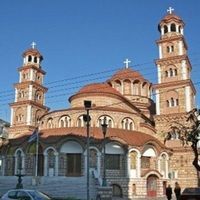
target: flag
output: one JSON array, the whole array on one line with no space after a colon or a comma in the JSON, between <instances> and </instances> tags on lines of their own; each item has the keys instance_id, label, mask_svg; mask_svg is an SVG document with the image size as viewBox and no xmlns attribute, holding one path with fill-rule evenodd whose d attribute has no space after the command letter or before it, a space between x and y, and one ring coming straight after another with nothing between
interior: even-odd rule
<instances>
[{"instance_id":1,"label":"flag","mask_svg":"<svg viewBox=\"0 0 200 200\"><path fill-rule=\"evenodd\" d=\"M31 135L28 140L29 143L37 139L38 135L38 128L36 128Z\"/></svg>"}]
</instances>

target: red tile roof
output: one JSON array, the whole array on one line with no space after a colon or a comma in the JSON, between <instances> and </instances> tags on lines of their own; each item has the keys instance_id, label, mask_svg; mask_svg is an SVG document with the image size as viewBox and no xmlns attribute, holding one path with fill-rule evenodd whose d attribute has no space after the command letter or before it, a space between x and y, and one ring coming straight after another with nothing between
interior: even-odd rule
<instances>
[{"instance_id":1,"label":"red tile roof","mask_svg":"<svg viewBox=\"0 0 200 200\"><path fill-rule=\"evenodd\" d=\"M100 93L111 93L121 95L118 91L113 88L107 83L92 83L94 84L90 84L85 86L79 90L78 94L82 93L86 93L90 92L89 93L93 92L97 93L95 92Z\"/></svg>"},{"instance_id":2,"label":"red tile roof","mask_svg":"<svg viewBox=\"0 0 200 200\"><path fill-rule=\"evenodd\" d=\"M133 70L130 68L126 68L122 69L117 72L113 75L109 81L117 79L134 79L138 80L136 79L144 80L143 76L138 72Z\"/></svg>"},{"instance_id":3,"label":"red tile roof","mask_svg":"<svg viewBox=\"0 0 200 200\"><path fill-rule=\"evenodd\" d=\"M114 140L116 139L121 141L126 144L136 146L142 146L146 143L151 142L155 142L162 147L166 147L159 140L152 136L138 131L132 131L120 129L112 128L108 128L107 132L106 137ZM55 137L57 137L70 136L68 135L75 136L86 137L87 133L86 128L82 127L73 127L69 128L59 128L40 130L40 135L41 139L46 141L51 140L51 137L55 139ZM101 128L95 127L96 128L91 127L90 130L90 137L99 140L103 139L103 136Z\"/></svg>"}]
</instances>

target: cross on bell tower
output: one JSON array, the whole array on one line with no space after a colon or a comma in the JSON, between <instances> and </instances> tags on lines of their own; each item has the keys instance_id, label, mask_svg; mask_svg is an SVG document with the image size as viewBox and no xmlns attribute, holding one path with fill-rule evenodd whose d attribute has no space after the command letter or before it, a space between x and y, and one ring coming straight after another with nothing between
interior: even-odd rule
<instances>
[{"instance_id":1,"label":"cross on bell tower","mask_svg":"<svg viewBox=\"0 0 200 200\"><path fill-rule=\"evenodd\" d=\"M33 50L34 48L35 50L36 45L37 44L33 41L31 44Z\"/></svg>"},{"instance_id":2,"label":"cross on bell tower","mask_svg":"<svg viewBox=\"0 0 200 200\"><path fill-rule=\"evenodd\" d=\"M167 9L167 12L170 14L172 14L174 10L172 7L169 7L169 9Z\"/></svg>"}]
</instances>

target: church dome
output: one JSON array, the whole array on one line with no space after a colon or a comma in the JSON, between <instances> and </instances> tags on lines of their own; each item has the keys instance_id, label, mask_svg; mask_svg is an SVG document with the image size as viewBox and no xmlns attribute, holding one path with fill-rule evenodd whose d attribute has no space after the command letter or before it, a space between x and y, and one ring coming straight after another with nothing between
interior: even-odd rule
<instances>
[{"instance_id":1,"label":"church dome","mask_svg":"<svg viewBox=\"0 0 200 200\"><path fill-rule=\"evenodd\" d=\"M104 97L104 95L115 95L122 96L116 89L112 88L112 86L110 84L106 83L91 83L93 84L89 84L83 87L74 95L73 95L69 98L69 102L72 102L74 98L75 100L79 95L83 96L82 95L86 96L84 95L96 95L96 94L101 96Z\"/></svg>"},{"instance_id":2,"label":"church dome","mask_svg":"<svg viewBox=\"0 0 200 200\"><path fill-rule=\"evenodd\" d=\"M118 79L122 80L127 79L135 79L144 80L143 76L138 72L133 70L129 68L124 68L126 69L122 69L117 72L113 75L109 81L112 81Z\"/></svg>"},{"instance_id":3,"label":"church dome","mask_svg":"<svg viewBox=\"0 0 200 200\"><path fill-rule=\"evenodd\" d=\"M89 84L81 88L77 94L86 93L107 93L120 95L120 93L113 88L107 83L92 83L94 84Z\"/></svg>"}]
</instances>

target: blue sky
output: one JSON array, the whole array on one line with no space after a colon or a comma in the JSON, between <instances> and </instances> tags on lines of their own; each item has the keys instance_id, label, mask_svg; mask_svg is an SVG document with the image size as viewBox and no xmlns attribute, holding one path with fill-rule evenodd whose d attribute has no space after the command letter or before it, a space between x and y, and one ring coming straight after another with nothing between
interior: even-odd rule
<instances>
[{"instance_id":1,"label":"blue sky","mask_svg":"<svg viewBox=\"0 0 200 200\"><path fill-rule=\"evenodd\" d=\"M123 59L128 58L132 61L131 65L135 70L139 70L145 78L149 79L153 83L157 83L156 68L154 61L158 56L158 49L155 42L160 37L157 27L158 23L167 12L169 5L175 9L175 13L183 19L185 23L185 36L188 47L188 54L193 67L192 75L193 81L197 90L197 104L200 105L200 85L199 81L200 49L200 1L196 0L178 0L174 1L162 0L33 0L0 0L0 57L1 61L0 98L0 118L10 121L10 109L8 104L14 101L14 89L13 84L18 82L18 73L17 68L22 66L22 53L29 48L32 41L37 42L37 47L42 54L44 58L42 65L43 69L47 72L45 79L45 84L49 89L46 98L46 105L54 109L66 108L69 106L68 102L68 98L81 88L81 86L91 82L102 82L108 79L115 71L123 66Z\"/></svg>"}]
</instances>

